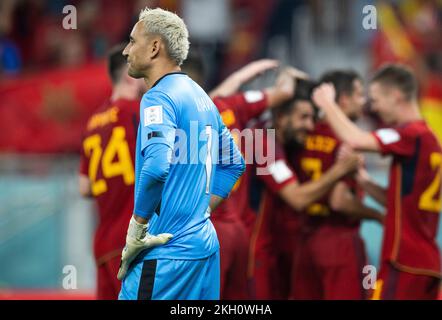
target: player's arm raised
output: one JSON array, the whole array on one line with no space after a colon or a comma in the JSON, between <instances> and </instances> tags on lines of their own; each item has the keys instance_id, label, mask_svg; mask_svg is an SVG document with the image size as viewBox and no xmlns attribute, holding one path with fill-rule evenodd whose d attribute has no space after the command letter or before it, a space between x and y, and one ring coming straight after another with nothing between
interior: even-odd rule
<instances>
[{"instance_id":1,"label":"player's arm raised","mask_svg":"<svg viewBox=\"0 0 442 320\"><path fill-rule=\"evenodd\" d=\"M226 97L237 93L241 86L268 70L278 68L278 60L262 59L251 63L234 73L223 81L220 85L210 92L210 96L212 99L216 97ZM295 91L296 79L309 79L308 75L302 71L292 67L284 67L279 74L273 86L265 88L261 91L266 95L267 108L275 107L293 97Z\"/></svg>"},{"instance_id":2,"label":"player's arm raised","mask_svg":"<svg viewBox=\"0 0 442 320\"><path fill-rule=\"evenodd\" d=\"M360 129L344 114L335 101L335 90L332 84L324 83L314 90L313 95L313 101L324 113L328 121L340 140L347 143L353 148L364 151L380 151L380 147L375 137L370 133Z\"/></svg>"},{"instance_id":3,"label":"player's arm raised","mask_svg":"<svg viewBox=\"0 0 442 320\"><path fill-rule=\"evenodd\" d=\"M306 182L301 184L297 182L293 182L289 183L279 190L279 194L284 201L297 211L301 211L329 192L337 181L357 168L359 164L359 158L353 154L344 157L343 159L337 162L317 180Z\"/></svg>"},{"instance_id":4,"label":"player's arm raised","mask_svg":"<svg viewBox=\"0 0 442 320\"><path fill-rule=\"evenodd\" d=\"M236 93L240 88L244 84L268 70L277 68L279 64L278 61L270 59L262 59L250 63L245 66L232 74L226 78L223 82L210 92L209 95L212 99L215 97L224 97L232 95Z\"/></svg>"}]
</instances>

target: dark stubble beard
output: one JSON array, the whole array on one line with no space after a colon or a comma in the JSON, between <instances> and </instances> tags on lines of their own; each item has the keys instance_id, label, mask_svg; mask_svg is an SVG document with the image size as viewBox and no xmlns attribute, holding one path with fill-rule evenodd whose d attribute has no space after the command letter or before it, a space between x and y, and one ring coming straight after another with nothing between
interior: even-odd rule
<instances>
[{"instance_id":1,"label":"dark stubble beard","mask_svg":"<svg viewBox=\"0 0 442 320\"><path fill-rule=\"evenodd\" d=\"M305 143L305 141L300 141L296 138L298 135L298 133L302 132L306 134L307 136L308 132L306 130L302 129L298 129L286 128L283 133L284 141L284 147L287 149L294 150L299 149L303 147Z\"/></svg>"}]
</instances>

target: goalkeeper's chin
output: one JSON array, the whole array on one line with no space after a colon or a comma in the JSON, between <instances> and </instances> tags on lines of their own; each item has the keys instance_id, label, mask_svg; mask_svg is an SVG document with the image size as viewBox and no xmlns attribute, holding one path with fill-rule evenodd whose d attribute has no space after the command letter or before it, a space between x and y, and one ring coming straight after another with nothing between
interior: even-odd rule
<instances>
[{"instance_id":1,"label":"goalkeeper's chin","mask_svg":"<svg viewBox=\"0 0 442 320\"><path fill-rule=\"evenodd\" d=\"M128 75L133 78L137 79L144 78L144 74L143 74L137 70L135 70L129 66L128 71Z\"/></svg>"}]
</instances>

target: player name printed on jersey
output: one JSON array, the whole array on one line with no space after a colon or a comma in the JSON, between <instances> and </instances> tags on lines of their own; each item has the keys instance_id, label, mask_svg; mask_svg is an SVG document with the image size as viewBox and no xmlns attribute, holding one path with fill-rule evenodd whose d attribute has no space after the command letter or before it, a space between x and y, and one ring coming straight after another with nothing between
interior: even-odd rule
<instances>
[{"instance_id":1,"label":"player name printed on jersey","mask_svg":"<svg viewBox=\"0 0 442 320\"><path fill-rule=\"evenodd\" d=\"M209 96L199 96L196 100L195 98L195 103L199 112L204 112L211 111L215 110L213 102L207 97Z\"/></svg>"},{"instance_id":2,"label":"player name printed on jersey","mask_svg":"<svg viewBox=\"0 0 442 320\"><path fill-rule=\"evenodd\" d=\"M329 154L333 152L338 144L336 140L336 139L333 138L328 136L317 134L319 135L309 135L307 138L305 145L305 149L306 149L310 151L316 151L325 153Z\"/></svg>"},{"instance_id":3,"label":"player name printed on jersey","mask_svg":"<svg viewBox=\"0 0 442 320\"><path fill-rule=\"evenodd\" d=\"M118 114L120 109L116 106L113 106L105 111L97 114L94 114L89 120L87 124L87 130L91 131L97 128L103 127L107 125L112 123L116 123L118 120Z\"/></svg>"}]
</instances>

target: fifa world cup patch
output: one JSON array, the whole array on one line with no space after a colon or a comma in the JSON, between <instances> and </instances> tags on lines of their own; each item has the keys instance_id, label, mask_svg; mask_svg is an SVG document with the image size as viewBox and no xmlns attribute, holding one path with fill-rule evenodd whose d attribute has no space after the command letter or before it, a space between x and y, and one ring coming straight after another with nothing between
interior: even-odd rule
<instances>
[{"instance_id":1,"label":"fifa world cup patch","mask_svg":"<svg viewBox=\"0 0 442 320\"><path fill-rule=\"evenodd\" d=\"M285 161L281 160L277 160L277 161L268 166L267 168L269 172L277 183L282 183L287 180L294 176L292 172L285 162Z\"/></svg>"},{"instance_id":2,"label":"fifa world cup patch","mask_svg":"<svg viewBox=\"0 0 442 320\"><path fill-rule=\"evenodd\" d=\"M264 99L264 95L262 91L256 90L249 90L244 93L244 97L247 103L255 103Z\"/></svg>"},{"instance_id":3,"label":"fifa world cup patch","mask_svg":"<svg viewBox=\"0 0 442 320\"><path fill-rule=\"evenodd\" d=\"M158 106L151 106L144 109L144 126L148 126L152 124L162 124L163 122L163 109L161 105L156 105Z\"/></svg>"},{"instance_id":4,"label":"fifa world cup patch","mask_svg":"<svg viewBox=\"0 0 442 320\"><path fill-rule=\"evenodd\" d=\"M394 143L400 140L400 136L398 132L395 130L390 128L386 128L384 129L380 129L376 131L376 134L385 146L389 144Z\"/></svg>"}]
</instances>

